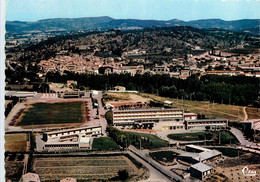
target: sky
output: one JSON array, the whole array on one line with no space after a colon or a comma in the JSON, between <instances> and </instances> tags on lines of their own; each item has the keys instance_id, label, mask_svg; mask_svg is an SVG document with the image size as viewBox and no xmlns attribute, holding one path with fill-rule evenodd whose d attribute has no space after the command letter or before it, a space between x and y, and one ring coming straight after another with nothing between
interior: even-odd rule
<instances>
[{"instance_id":1,"label":"sky","mask_svg":"<svg viewBox=\"0 0 260 182\"><path fill-rule=\"evenodd\" d=\"M225 20L252 19L260 19L260 0L7 0L7 5L6 20L13 21L36 21L41 19L56 18L71 18L86 17L109 16L118 19L146 19L163 20L178 19L186 21L193 20L202 19L219 18Z\"/></svg>"}]
</instances>

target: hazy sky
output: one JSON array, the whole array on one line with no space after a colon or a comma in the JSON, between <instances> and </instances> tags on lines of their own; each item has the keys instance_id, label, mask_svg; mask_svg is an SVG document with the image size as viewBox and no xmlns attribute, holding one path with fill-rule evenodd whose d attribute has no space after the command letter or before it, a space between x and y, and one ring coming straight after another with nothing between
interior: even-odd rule
<instances>
[{"instance_id":1,"label":"hazy sky","mask_svg":"<svg viewBox=\"0 0 260 182\"><path fill-rule=\"evenodd\" d=\"M124 19L128 18L135 19L149 19L166 20L173 19L190 20L214 18L218 18L226 20L247 19L260 19L260 0L7 0L7 14L6 19L11 21L15 20L26 21L35 21L40 19L55 18L69 18L84 17L105 16L109 16L113 18L120 18Z\"/></svg>"}]
</instances>

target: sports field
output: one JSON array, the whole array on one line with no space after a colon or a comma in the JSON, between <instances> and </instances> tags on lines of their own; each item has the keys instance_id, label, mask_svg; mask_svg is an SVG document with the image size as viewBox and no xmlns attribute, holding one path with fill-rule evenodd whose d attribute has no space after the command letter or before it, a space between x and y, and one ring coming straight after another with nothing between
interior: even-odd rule
<instances>
[{"instance_id":1,"label":"sports field","mask_svg":"<svg viewBox=\"0 0 260 182\"><path fill-rule=\"evenodd\" d=\"M29 105L19 118L17 120L15 124L20 126L27 125L34 125L53 124L74 123L80 123L85 121L86 119L86 110L83 102L65 102L61 103L37 103Z\"/></svg>"},{"instance_id":2,"label":"sports field","mask_svg":"<svg viewBox=\"0 0 260 182\"><path fill-rule=\"evenodd\" d=\"M116 177L119 170L124 170L124 169L128 171L130 176L134 176L138 175L140 171L138 169L126 156L121 155L119 156L95 156L73 157L49 157L39 158L41 157L34 158L33 165L33 169L40 177L41 181L58 181L61 179L69 177L75 178L79 181L90 181L94 179L98 181L100 180L104 180Z\"/></svg>"},{"instance_id":3,"label":"sports field","mask_svg":"<svg viewBox=\"0 0 260 182\"><path fill-rule=\"evenodd\" d=\"M25 133L16 133L14 134L5 134L4 139L5 137L5 151L12 152L24 152L29 151L29 144L28 135Z\"/></svg>"}]
</instances>

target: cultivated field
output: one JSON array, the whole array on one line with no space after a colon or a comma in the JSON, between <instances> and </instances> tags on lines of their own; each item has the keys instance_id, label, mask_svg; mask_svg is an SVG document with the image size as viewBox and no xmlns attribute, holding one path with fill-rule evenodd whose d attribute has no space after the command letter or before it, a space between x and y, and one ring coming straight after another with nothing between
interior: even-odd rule
<instances>
[{"instance_id":1,"label":"cultivated field","mask_svg":"<svg viewBox=\"0 0 260 182\"><path fill-rule=\"evenodd\" d=\"M38 157L33 159L33 170L39 174L41 181L56 181L64 178L69 177L75 178L80 181L90 181L93 179L97 180L108 179L112 178L117 176L117 171L126 169L129 173L130 176L137 176L140 172L136 166L125 156L121 155L122 156L100 156L68 157L44 157L40 158Z\"/></svg>"},{"instance_id":2,"label":"cultivated field","mask_svg":"<svg viewBox=\"0 0 260 182\"><path fill-rule=\"evenodd\" d=\"M17 156L16 154L10 154L12 155L8 155L5 159L5 175L6 179L9 179L13 181L14 182L18 182L20 179L21 178L24 166L24 161L23 163L24 156L22 155Z\"/></svg>"},{"instance_id":3,"label":"cultivated field","mask_svg":"<svg viewBox=\"0 0 260 182\"><path fill-rule=\"evenodd\" d=\"M81 123L85 121L86 121L87 116L86 115L86 110L84 102L61 102L57 103L36 103L29 105L26 109L16 121L15 125L21 126L28 125L34 125L53 124L76 123Z\"/></svg>"},{"instance_id":4,"label":"cultivated field","mask_svg":"<svg viewBox=\"0 0 260 182\"><path fill-rule=\"evenodd\" d=\"M260 170L260 166L259 162L260 160L260 156L255 154L245 154L237 158L229 158L219 163L216 168L216 172L221 173L228 177L229 180L231 181L252 182L256 182L260 180L260 175L259 177ZM252 176L247 176L243 175L242 170L244 167L248 167L249 170L256 171L256 174L258 175Z\"/></svg>"},{"instance_id":5,"label":"cultivated field","mask_svg":"<svg viewBox=\"0 0 260 182\"><path fill-rule=\"evenodd\" d=\"M18 133L16 134L5 134L5 151L12 152L24 152L29 151L29 143L28 134L24 133Z\"/></svg>"}]
</instances>

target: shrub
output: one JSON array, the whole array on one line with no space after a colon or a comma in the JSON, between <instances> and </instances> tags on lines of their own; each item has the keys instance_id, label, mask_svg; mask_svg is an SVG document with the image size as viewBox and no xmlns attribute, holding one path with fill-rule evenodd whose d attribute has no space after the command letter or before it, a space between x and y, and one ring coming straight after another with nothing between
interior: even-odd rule
<instances>
[{"instance_id":1,"label":"shrub","mask_svg":"<svg viewBox=\"0 0 260 182\"><path fill-rule=\"evenodd\" d=\"M129 175L128 171L126 170L119 170L118 173L118 179L124 181L127 179L128 179Z\"/></svg>"}]
</instances>

